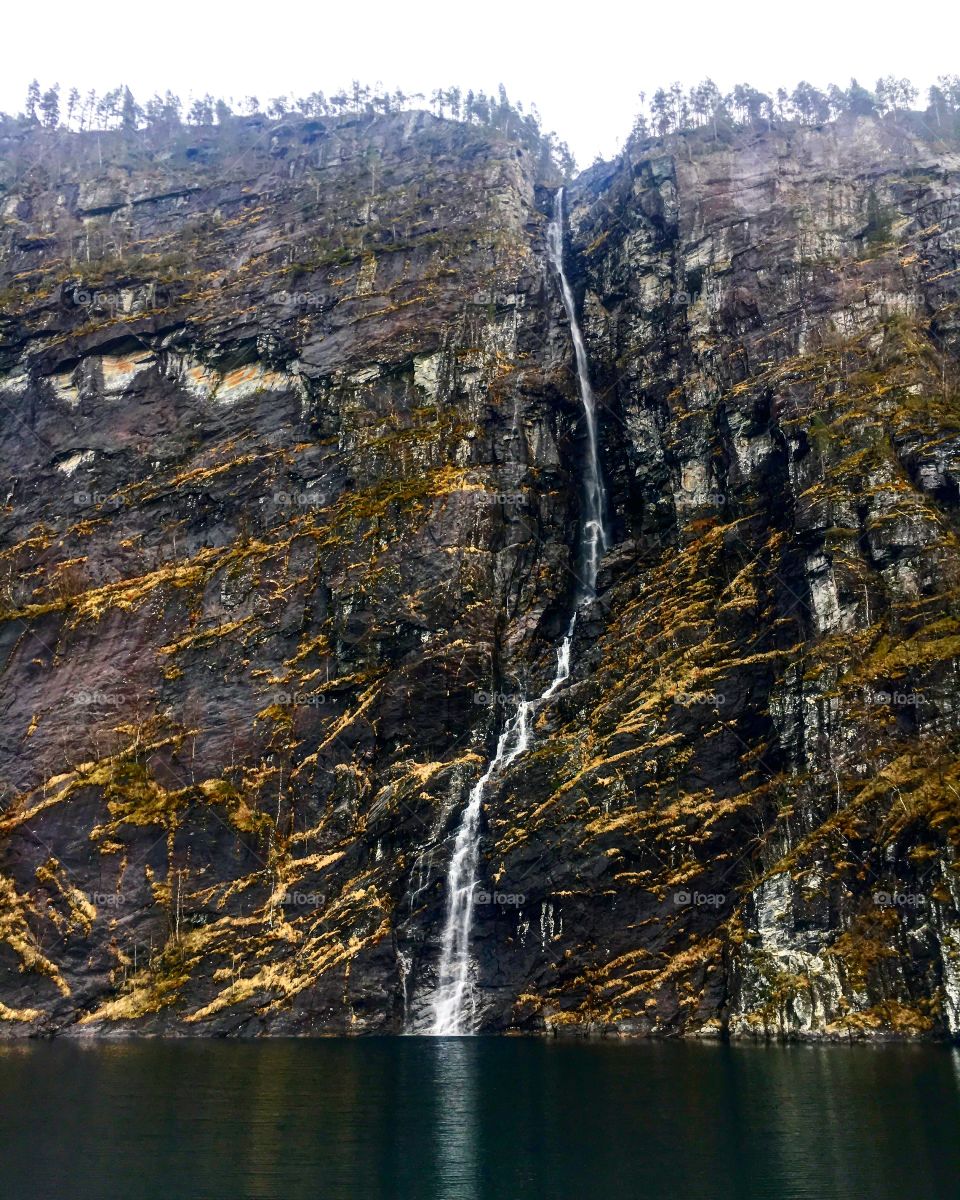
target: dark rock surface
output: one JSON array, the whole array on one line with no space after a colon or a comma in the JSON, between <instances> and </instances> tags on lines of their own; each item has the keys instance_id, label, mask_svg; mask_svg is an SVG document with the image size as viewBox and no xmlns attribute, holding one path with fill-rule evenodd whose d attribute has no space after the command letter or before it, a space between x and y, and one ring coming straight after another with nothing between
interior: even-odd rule
<instances>
[{"instance_id":1,"label":"dark rock surface","mask_svg":"<svg viewBox=\"0 0 960 1200\"><path fill-rule=\"evenodd\" d=\"M435 971L452 832L514 696L535 694L550 676L574 588L581 427L571 344L543 242L554 185L536 152L513 138L416 113L195 130L160 150L130 136L5 131L0 151L0 451L5 469L0 550L0 1033L391 1033L421 1026ZM960 463L960 152L866 117L823 127L640 143L570 186L568 259L590 351L614 533L596 601L579 622L571 684L539 711L536 743L488 790L474 943L482 1029L796 1036L946 1036L960 1031L960 771L957 704Z\"/></svg>"}]
</instances>

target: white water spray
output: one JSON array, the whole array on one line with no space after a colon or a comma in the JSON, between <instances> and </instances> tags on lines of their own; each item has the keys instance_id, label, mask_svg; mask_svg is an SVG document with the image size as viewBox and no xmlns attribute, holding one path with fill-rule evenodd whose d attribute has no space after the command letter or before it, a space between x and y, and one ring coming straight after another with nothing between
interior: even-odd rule
<instances>
[{"instance_id":1,"label":"white water spray","mask_svg":"<svg viewBox=\"0 0 960 1200\"><path fill-rule=\"evenodd\" d=\"M584 481L583 514L580 538L579 589L574 614L575 621L577 608L594 593L600 559L608 544L604 520L605 494L600 471L597 438L596 403L589 375L587 355L563 261L563 188L559 188L555 198L553 217L548 227L547 242L549 257L559 277L563 302L574 347L579 389L588 436L588 448Z\"/></svg>"},{"instance_id":2,"label":"white water spray","mask_svg":"<svg viewBox=\"0 0 960 1200\"><path fill-rule=\"evenodd\" d=\"M577 576L578 584L570 623L557 651L557 664L552 681L539 698L521 701L499 737L496 752L471 792L457 833L447 879L447 912L442 941L437 988L433 998L433 1036L457 1035L474 1031L475 1001L469 953L480 847L479 830L484 791L489 781L529 747L534 712L542 702L553 696L570 676L573 633L580 608L594 593L600 559L608 544L604 521L605 497L599 465L595 400L589 377L587 356L563 262L563 188L558 191L547 233L548 257L557 274L574 347L580 396L585 416L588 439Z\"/></svg>"}]
</instances>

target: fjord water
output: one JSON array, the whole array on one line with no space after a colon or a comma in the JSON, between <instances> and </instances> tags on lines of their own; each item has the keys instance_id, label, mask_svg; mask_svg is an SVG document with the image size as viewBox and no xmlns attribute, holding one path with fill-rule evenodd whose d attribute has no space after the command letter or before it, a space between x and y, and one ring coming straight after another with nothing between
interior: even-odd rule
<instances>
[{"instance_id":1,"label":"fjord water","mask_svg":"<svg viewBox=\"0 0 960 1200\"><path fill-rule=\"evenodd\" d=\"M960 1195L960 1051L939 1047L766 1047L689 1044L551 1042L538 1040L397 1038L236 1042L0 1043L0 1194L7 1200L471 1200L680 1200L949 1200Z\"/></svg>"},{"instance_id":2,"label":"fjord water","mask_svg":"<svg viewBox=\"0 0 960 1200\"><path fill-rule=\"evenodd\" d=\"M567 630L558 648L554 677L537 699L521 699L511 717L506 721L486 770L472 787L457 831L446 883L446 910L436 988L432 1002L433 1017L430 1032L437 1037L474 1032L475 1007L470 955L470 941L480 848L480 822L484 793L489 782L529 748L533 717L538 707L552 697L569 678L574 631L580 609L594 594L601 557L608 545L605 523L605 497L598 448L596 403L590 379L588 359L564 262L564 188L557 189L546 238L548 258L556 274L574 348L578 388L587 436L581 483L582 501L576 561L574 603Z\"/></svg>"}]
</instances>

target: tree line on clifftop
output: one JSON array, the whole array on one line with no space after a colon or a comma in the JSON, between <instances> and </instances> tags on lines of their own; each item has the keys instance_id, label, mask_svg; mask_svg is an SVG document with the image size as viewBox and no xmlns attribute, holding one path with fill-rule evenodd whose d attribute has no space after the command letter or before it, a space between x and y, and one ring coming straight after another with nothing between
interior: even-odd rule
<instances>
[{"instance_id":1,"label":"tree line on clifftop","mask_svg":"<svg viewBox=\"0 0 960 1200\"><path fill-rule=\"evenodd\" d=\"M141 104L125 84L100 95L92 89L83 95L73 87L64 96L58 83L44 90L36 80L30 84L20 121L47 128L81 131L154 129L167 132L183 126L226 125L233 117L265 117L279 121L291 115L315 119L353 114L383 115L430 107L436 116L488 127L525 141L547 155L564 175L573 173L576 165L567 145L551 132L543 132L537 106L511 102L502 83L496 96L455 87L408 95L399 89L389 92L353 81L350 88L328 95L319 90L302 97L288 95L271 98L265 103L252 94L241 101L206 95L184 101L170 90Z\"/></svg>"},{"instance_id":2,"label":"tree line on clifftop","mask_svg":"<svg viewBox=\"0 0 960 1200\"><path fill-rule=\"evenodd\" d=\"M765 126L794 122L810 125L819 125L846 115L880 116L913 110L920 92L909 79L887 76L877 80L872 92L853 79L845 89L831 83L824 92L803 80L790 92L781 87L771 95L760 91L748 84L739 84L725 95L710 78L686 90L678 83L659 89L650 97L640 92L641 109L636 118L632 132L636 137L662 136L710 126L715 134L730 127ZM949 131L955 128L960 110L960 75L943 75L928 89L926 115L933 128Z\"/></svg>"},{"instance_id":3,"label":"tree line on clifftop","mask_svg":"<svg viewBox=\"0 0 960 1200\"><path fill-rule=\"evenodd\" d=\"M45 128L81 131L154 129L168 132L181 127L226 124L234 117L263 117L278 120L294 115L312 119L353 114L383 115L429 107L436 116L490 127L537 145L566 177L577 167L567 145L553 133L543 133L537 106L511 102L502 83L496 96L455 87L411 94L354 83L328 96L320 90L301 97L285 95L264 102L253 94L239 101L206 95L184 101L171 91L156 93L142 105L125 84L99 95L93 88L82 95L75 87L63 94L58 83L43 90L36 79L29 86L24 108L16 120ZM743 82L725 94L710 78L688 89L677 83L648 94L639 92L640 106L630 135L636 139L707 129L718 139L732 129L795 123L817 125L847 115L883 116L909 112L924 119L933 134L960 134L960 75L943 75L927 91L927 108L918 112L914 107L920 92L908 79L887 76L877 80L872 91L852 79L847 89L831 84L823 91L803 80L789 93L784 87L769 95Z\"/></svg>"}]
</instances>

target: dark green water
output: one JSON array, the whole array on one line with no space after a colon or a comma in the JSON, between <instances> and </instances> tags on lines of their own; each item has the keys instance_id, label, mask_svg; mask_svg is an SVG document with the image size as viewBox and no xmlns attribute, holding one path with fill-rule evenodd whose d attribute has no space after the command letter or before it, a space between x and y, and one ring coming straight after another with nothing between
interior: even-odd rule
<instances>
[{"instance_id":1,"label":"dark green water","mask_svg":"<svg viewBox=\"0 0 960 1200\"><path fill-rule=\"evenodd\" d=\"M5 1200L244 1200L347 1200L429 1198L440 1200L609 1200L621 1197L662 1200L950 1200L960 1196L960 1052L939 1047L733 1047L718 1045L595 1044L483 1039L378 1039L224 1043L0 1044L0 1195Z\"/></svg>"}]
</instances>

